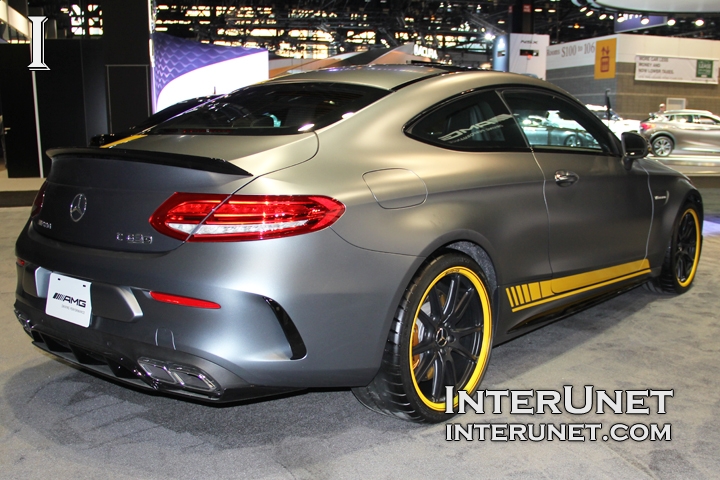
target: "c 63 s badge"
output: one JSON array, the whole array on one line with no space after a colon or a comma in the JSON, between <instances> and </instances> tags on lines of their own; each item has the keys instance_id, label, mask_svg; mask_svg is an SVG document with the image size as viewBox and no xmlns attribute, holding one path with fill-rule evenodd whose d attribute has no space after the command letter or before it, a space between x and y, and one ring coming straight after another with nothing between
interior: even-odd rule
<instances>
[{"instance_id":1,"label":"c 63 s badge","mask_svg":"<svg viewBox=\"0 0 720 480\"><path fill-rule=\"evenodd\" d=\"M37 225L47 229L52 229L52 224L43 220L39 219L38 221L37 219Z\"/></svg>"},{"instance_id":2,"label":"c 63 s badge","mask_svg":"<svg viewBox=\"0 0 720 480\"><path fill-rule=\"evenodd\" d=\"M122 242L133 244L151 244L153 240L153 237L149 235L144 235L140 233L130 234L126 234L119 232L116 235L116 240Z\"/></svg>"}]
</instances>

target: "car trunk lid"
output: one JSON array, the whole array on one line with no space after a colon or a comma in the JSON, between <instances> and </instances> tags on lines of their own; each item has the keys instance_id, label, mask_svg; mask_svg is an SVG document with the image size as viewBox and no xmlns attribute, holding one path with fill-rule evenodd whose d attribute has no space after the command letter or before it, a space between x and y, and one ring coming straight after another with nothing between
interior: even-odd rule
<instances>
[{"instance_id":1,"label":"car trunk lid","mask_svg":"<svg viewBox=\"0 0 720 480\"><path fill-rule=\"evenodd\" d=\"M181 245L183 240L169 237L155 230L150 223L151 215L175 192L186 192L230 195L251 181L256 176L235 163L220 159L175 153L125 149L72 148L51 150L47 152L53 159L53 165L44 188L44 196L41 209L32 219L33 228L42 235L69 244L106 250L157 253L171 250ZM286 157L285 165L307 160L317 149L305 150L303 157L283 155L279 152L264 152L276 159L274 167L281 167L278 157ZM260 174L269 165L257 161L256 166L261 167ZM251 156L262 156L263 151L254 151Z\"/></svg>"}]
</instances>

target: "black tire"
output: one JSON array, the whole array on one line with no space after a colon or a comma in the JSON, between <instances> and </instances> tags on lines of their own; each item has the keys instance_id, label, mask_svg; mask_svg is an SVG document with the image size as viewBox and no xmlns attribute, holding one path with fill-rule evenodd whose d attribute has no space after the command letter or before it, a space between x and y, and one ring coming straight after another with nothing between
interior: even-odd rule
<instances>
[{"instance_id":1,"label":"black tire","mask_svg":"<svg viewBox=\"0 0 720 480\"><path fill-rule=\"evenodd\" d=\"M665 157L669 156L672 152L674 148L674 144L673 140L669 137L664 135L660 135L652 140L651 147L654 155L660 157Z\"/></svg>"},{"instance_id":2,"label":"black tire","mask_svg":"<svg viewBox=\"0 0 720 480\"><path fill-rule=\"evenodd\" d=\"M577 136L575 135L571 135L567 137L566 138L563 145L573 147L580 146L580 143Z\"/></svg>"},{"instance_id":3,"label":"black tire","mask_svg":"<svg viewBox=\"0 0 720 480\"><path fill-rule=\"evenodd\" d=\"M471 259L460 253L452 252L443 254L429 261L417 274L406 290L390 329L380 370L369 386L353 389L356 398L371 410L416 422L436 423L447 420L449 415L445 413L445 384L452 385L456 391L464 390L471 394L475 392L487 368L492 345L493 329L493 315L487 279L481 268ZM457 392L453 400L457 403Z\"/></svg>"},{"instance_id":4,"label":"black tire","mask_svg":"<svg viewBox=\"0 0 720 480\"><path fill-rule=\"evenodd\" d=\"M700 256L702 241L700 215L696 206L688 201L683 207L673 226L672 235L668 247L660 275L646 284L651 291L666 293L681 294L690 289L696 274Z\"/></svg>"}]
</instances>

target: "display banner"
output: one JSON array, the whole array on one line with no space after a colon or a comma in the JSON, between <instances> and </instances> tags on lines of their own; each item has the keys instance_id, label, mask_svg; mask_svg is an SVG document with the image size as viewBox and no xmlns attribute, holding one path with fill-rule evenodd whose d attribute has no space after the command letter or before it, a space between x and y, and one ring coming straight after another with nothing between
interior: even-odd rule
<instances>
[{"instance_id":1,"label":"display banner","mask_svg":"<svg viewBox=\"0 0 720 480\"><path fill-rule=\"evenodd\" d=\"M719 59L706 59L635 55L635 80L666 82L697 83L708 84L718 84L718 68L720 64Z\"/></svg>"},{"instance_id":2,"label":"display banner","mask_svg":"<svg viewBox=\"0 0 720 480\"><path fill-rule=\"evenodd\" d=\"M563 68L569 68L594 65L597 63L596 54L598 41L602 42L607 41L610 37L604 37L604 40L590 39L548 46L547 51L547 70ZM613 61L615 60L613 55Z\"/></svg>"},{"instance_id":3,"label":"display banner","mask_svg":"<svg viewBox=\"0 0 720 480\"><path fill-rule=\"evenodd\" d=\"M541 79L546 79L547 50L549 43L549 35L535 34L510 33L509 38L509 47L508 52L510 72L534 75Z\"/></svg>"},{"instance_id":4,"label":"display banner","mask_svg":"<svg viewBox=\"0 0 720 480\"><path fill-rule=\"evenodd\" d=\"M617 41L616 37L605 40L597 41L595 47L595 60L594 79L613 79L616 75L616 63Z\"/></svg>"}]
</instances>

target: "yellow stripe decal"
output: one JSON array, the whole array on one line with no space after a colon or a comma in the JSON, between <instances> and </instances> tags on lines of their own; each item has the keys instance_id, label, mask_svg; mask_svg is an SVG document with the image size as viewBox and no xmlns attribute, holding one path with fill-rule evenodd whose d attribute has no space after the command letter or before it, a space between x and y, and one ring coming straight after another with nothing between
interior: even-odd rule
<instances>
[{"instance_id":1,"label":"yellow stripe decal","mask_svg":"<svg viewBox=\"0 0 720 480\"><path fill-rule=\"evenodd\" d=\"M514 308L516 305L516 304L513 299L510 289L506 289L507 297L508 295L510 305Z\"/></svg>"},{"instance_id":2,"label":"yellow stripe decal","mask_svg":"<svg viewBox=\"0 0 720 480\"><path fill-rule=\"evenodd\" d=\"M544 282L540 282L542 297L545 298L549 297L553 295L551 283L551 281L542 281Z\"/></svg>"},{"instance_id":3,"label":"yellow stripe decal","mask_svg":"<svg viewBox=\"0 0 720 480\"><path fill-rule=\"evenodd\" d=\"M539 283L531 283L533 284L529 284L529 288L532 300L534 301L542 298Z\"/></svg>"},{"instance_id":4,"label":"yellow stripe decal","mask_svg":"<svg viewBox=\"0 0 720 480\"><path fill-rule=\"evenodd\" d=\"M143 138L147 135L134 135L106 144L99 148L105 148L114 147L114 146L129 142L140 138Z\"/></svg>"},{"instance_id":5,"label":"yellow stripe decal","mask_svg":"<svg viewBox=\"0 0 720 480\"><path fill-rule=\"evenodd\" d=\"M523 293L521 286L520 285L515 287L515 291L519 300L521 304L527 303L527 301L524 296Z\"/></svg>"},{"instance_id":6,"label":"yellow stripe decal","mask_svg":"<svg viewBox=\"0 0 720 480\"><path fill-rule=\"evenodd\" d=\"M556 294L567 292L590 285L600 283L612 279L624 276L642 270L649 268L649 261L645 259L637 261L593 271L552 280L552 291Z\"/></svg>"},{"instance_id":7,"label":"yellow stripe decal","mask_svg":"<svg viewBox=\"0 0 720 480\"><path fill-rule=\"evenodd\" d=\"M526 302L532 301L532 299L527 285L525 283L523 286L522 284L522 289L524 296Z\"/></svg>"},{"instance_id":8,"label":"yellow stripe decal","mask_svg":"<svg viewBox=\"0 0 720 480\"><path fill-rule=\"evenodd\" d=\"M522 289L522 285L519 285L514 289L518 291L518 298L522 298L522 303L526 303L530 301L530 297L529 295L525 295L525 291Z\"/></svg>"},{"instance_id":9,"label":"yellow stripe decal","mask_svg":"<svg viewBox=\"0 0 720 480\"><path fill-rule=\"evenodd\" d=\"M505 289L513 312L514 312L599 288L639 276L650 273L650 262L646 259L581 274L550 280L513 286Z\"/></svg>"},{"instance_id":10,"label":"yellow stripe decal","mask_svg":"<svg viewBox=\"0 0 720 480\"><path fill-rule=\"evenodd\" d=\"M520 302L517 296L515 289L511 288L511 292L515 300L515 304L518 305L525 302Z\"/></svg>"}]
</instances>

